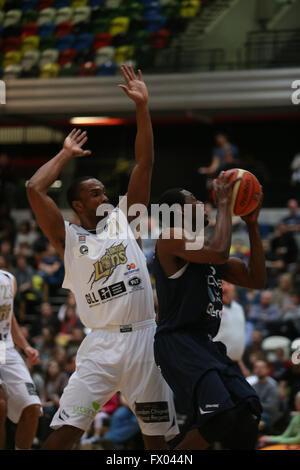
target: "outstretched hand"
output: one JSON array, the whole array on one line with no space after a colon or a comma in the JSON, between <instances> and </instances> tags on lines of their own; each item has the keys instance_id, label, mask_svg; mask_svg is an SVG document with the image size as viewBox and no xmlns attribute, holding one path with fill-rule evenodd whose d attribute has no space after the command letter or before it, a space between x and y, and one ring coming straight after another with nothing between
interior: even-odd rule
<instances>
[{"instance_id":1,"label":"outstretched hand","mask_svg":"<svg viewBox=\"0 0 300 470\"><path fill-rule=\"evenodd\" d=\"M122 89L123 89L127 96L131 99L137 104L147 104L148 100L148 91L146 85L143 80L142 73L140 69L138 71L138 79L135 74L132 66L121 65L121 70L126 83L126 85L121 84L117 86Z\"/></svg>"},{"instance_id":2,"label":"outstretched hand","mask_svg":"<svg viewBox=\"0 0 300 470\"><path fill-rule=\"evenodd\" d=\"M81 157L88 156L92 153L91 152L90 150L83 150L82 147L86 142L88 138L86 135L87 133L86 131L82 132L81 129L76 129L74 128L71 132L66 138L64 142L63 149L67 152L73 157Z\"/></svg>"}]
</instances>

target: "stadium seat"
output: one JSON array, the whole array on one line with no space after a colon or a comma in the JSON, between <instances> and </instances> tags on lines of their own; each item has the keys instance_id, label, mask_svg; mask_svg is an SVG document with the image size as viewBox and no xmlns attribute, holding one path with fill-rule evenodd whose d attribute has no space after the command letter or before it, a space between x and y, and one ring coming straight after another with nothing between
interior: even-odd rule
<instances>
[{"instance_id":1,"label":"stadium seat","mask_svg":"<svg viewBox=\"0 0 300 470\"><path fill-rule=\"evenodd\" d=\"M74 47L78 52L85 49L90 48L92 47L94 38L94 35L90 33L82 33L84 34L80 34L75 38L75 42Z\"/></svg>"},{"instance_id":2,"label":"stadium seat","mask_svg":"<svg viewBox=\"0 0 300 470\"><path fill-rule=\"evenodd\" d=\"M111 61L113 60L115 53L115 48L111 46L105 46L107 47L103 47L100 49L96 50L95 55L95 62L97 66L98 66L106 62Z\"/></svg>"},{"instance_id":3,"label":"stadium seat","mask_svg":"<svg viewBox=\"0 0 300 470\"><path fill-rule=\"evenodd\" d=\"M89 22L91 17L91 7L87 6L82 6L84 7L79 7L73 10L74 12L73 16L73 20L74 24L82 22Z\"/></svg>"},{"instance_id":4,"label":"stadium seat","mask_svg":"<svg viewBox=\"0 0 300 470\"><path fill-rule=\"evenodd\" d=\"M10 37L3 40L2 48L1 49L3 53L4 53L15 50L19 50L21 46L21 42L22 42L20 37Z\"/></svg>"},{"instance_id":5,"label":"stadium seat","mask_svg":"<svg viewBox=\"0 0 300 470\"><path fill-rule=\"evenodd\" d=\"M24 53L21 59L21 63L22 67L31 67L38 64L38 63L40 56L40 51L36 50L32 50Z\"/></svg>"},{"instance_id":6,"label":"stadium seat","mask_svg":"<svg viewBox=\"0 0 300 470\"><path fill-rule=\"evenodd\" d=\"M109 18L96 18L94 21L92 18L92 33L96 35L105 32L109 32L110 20Z\"/></svg>"},{"instance_id":7,"label":"stadium seat","mask_svg":"<svg viewBox=\"0 0 300 470\"><path fill-rule=\"evenodd\" d=\"M74 26L72 22L70 21L65 21L60 23L56 26L55 35L57 38L61 37L65 35L72 34Z\"/></svg>"},{"instance_id":8,"label":"stadium seat","mask_svg":"<svg viewBox=\"0 0 300 470\"><path fill-rule=\"evenodd\" d=\"M160 12L162 8L162 4L160 1L152 0L150 1L143 2L145 8L145 12L150 10L153 12L160 13Z\"/></svg>"},{"instance_id":9,"label":"stadium seat","mask_svg":"<svg viewBox=\"0 0 300 470\"><path fill-rule=\"evenodd\" d=\"M22 29L21 25L13 25L5 28L3 28L2 35L3 38L16 37L21 36L22 30Z\"/></svg>"},{"instance_id":10,"label":"stadium seat","mask_svg":"<svg viewBox=\"0 0 300 470\"><path fill-rule=\"evenodd\" d=\"M2 66L4 70L7 66L13 65L17 65L20 63L21 57L21 52L19 51L10 51L6 53L5 52L3 59Z\"/></svg>"},{"instance_id":11,"label":"stadium seat","mask_svg":"<svg viewBox=\"0 0 300 470\"><path fill-rule=\"evenodd\" d=\"M0 10L0 23L2 26L4 19L4 12Z\"/></svg>"},{"instance_id":12,"label":"stadium seat","mask_svg":"<svg viewBox=\"0 0 300 470\"><path fill-rule=\"evenodd\" d=\"M14 26L20 24L22 15L22 10L20 9L16 9L14 10L10 10L6 12L4 17L3 24L4 28L11 26Z\"/></svg>"},{"instance_id":13,"label":"stadium seat","mask_svg":"<svg viewBox=\"0 0 300 470\"><path fill-rule=\"evenodd\" d=\"M77 75L80 76L95 76L97 71L97 67L95 63L90 61L89 61L80 65L78 69L77 70Z\"/></svg>"},{"instance_id":14,"label":"stadium seat","mask_svg":"<svg viewBox=\"0 0 300 470\"><path fill-rule=\"evenodd\" d=\"M76 64L70 62L60 67L59 74L60 77L71 77L75 76L78 68Z\"/></svg>"},{"instance_id":15,"label":"stadium seat","mask_svg":"<svg viewBox=\"0 0 300 470\"><path fill-rule=\"evenodd\" d=\"M20 65L11 65L6 67L5 67L3 71L3 79L6 80L12 79L16 79L20 77L22 68L21 67Z\"/></svg>"},{"instance_id":16,"label":"stadium seat","mask_svg":"<svg viewBox=\"0 0 300 470\"><path fill-rule=\"evenodd\" d=\"M166 29L162 29L152 33L150 37L150 44L156 49L164 49L168 44L170 37L170 31Z\"/></svg>"},{"instance_id":17,"label":"stadium seat","mask_svg":"<svg viewBox=\"0 0 300 470\"><path fill-rule=\"evenodd\" d=\"M91 23L89 22L79 22L73 25L73 34L79 35L80 34L87 33L91 33L92 27Z\"/></svg>"},{"instance_id":18,"label":"stadium seat","mask_svg":"<svg viewBox=\"0 0 300 470\"><path fill-rule=\"evenodd\" d=\"M23 14L26 11L30 10L34 9L33 10L37 8L37 5L38 1L36 0L23 0L22 3L21 7Z\"/></svg>"},{"instance_id":19,"label":"stadium seat","mask_svg":"<svg viewBox=\"0 0 300 470\"><path fill-rule=\"evenodd\" d=\"M47 8L41 11L40 11L37 22L40 25L44 23L46 23L53 22L55 18L56 14L56 10L53 8Z\"/></svg>"},{"instance_id":20,"label":"stadium seat","mask_svg":"<svg viewBox=\"0 0 300 470\"><path fill-rule=\"evenodd\" d=\"M117 35L118 34L127 33L128 29L129 29L130 21L129 17L115 17L117 18L113 18L110 24L109 33L113 36Z\"/></svg>"},{"instance_id":21,"label":"stadium seat","mask_svg":"<svg viewBox=\"0 0 300 470\"><path fill-rule=\"evenodd\" d=\"M58 62L60 66L64 66L65 64L74 62L76 58L77 54L77 53L76 49L72 48L74 49L67 49L60 51Z\"/></svg>"},{"instance_id":22,"label":"stadium seat","mask_svg":"<svg viewBox=\"0 0 300 470\"><path fill-rule=\"evenodd\" d=\"M145 12L145 16L147 23L146 28L149 33L151 33L160 29L163 29L166 22L166 17L160 14L153 10L148 10Z\"/></svg>"},{"instance_id":23,"label":"stadium seat","mask_svg":"<svg viewBox=\"0 0 300 470\"><path fill-rule=\"evenodd\" d=\"M85 6L89 3L88 0L72 0L71 5L72 8L74 9L80 7Z\"/></svg>"},{"instance_id":24,"label":"stadium seat","mask_svg":"<svg viewBox=\"0 0 300 470\"><path fill-rule=\"evenodd\" d=\"M137 31L134 37L134 41L133 41L135 48L138 48L145 44L148 44L150 37L150 33L147 31L143 29L142 29L138 31Z\"/></svg>"},{"instance_id":25,"label":"stadium seat","mask_svg":"<svg viewBox=\"0 0 300 470\"><path fill-rule=\"evenodd\" d=\"M40 51L47 49L55 48L57 44L57 40L55 36L47 36L40 39L40 48L39 46Z\"/></svg>"},{"instance_id":26,"label":"stadium seat","mask_svg":"<svg viewBox=\"0 0 300 470\"><path fill-rule=\"evenodd\" d=\"M40 25L39 30L39 37L41 38L54 35L56 26L57 25L53 22L47 22Z\"/></svg>"},{"instance_id":27,"label":"stadium seat","mask_svg":"<svg viewBox=\"0 0 300 470\"><path fill-rule=\"evenodd\" d=\"M112 36L108 33L99 33L94 37L93 48L95 50L97 50L106 46L108 46L110 45L112 40Z\"/></svg>"},{"instance_id":28,"label":"stadium seat","mask_svg":"<svg viewBox=\"0 0 300 470\"><path fill-rule=\"evenodd\" d=\"M102 76L110 76L115 75L117 68L116 64L113 62L109 61L100 65L97 71L97 75Z\"/></svg>"},{"instance_id":29,"label":"stadium seat","mask_svg":"<svg viewBox=\"0 0 300 470\"><path fill-rule=\"evenodd\" d=\"M31 9L30 10L26 10L23 14L21 23L24 25L25 24L37 22L38 16L39 14L37 10Z\"/></svg>"},{"instance_id":30,"label":"stadium seat","mask_svg":"<svg viewBox=\"0 0 300 470\"><path fill-rule=\"evenodd\" d=\"M45 9L51 8L55 6L54 5L55 0L39 0L37 7L38 10L41 11Z\"/></svg>"},{"instance_id":31,"label":"stadium seat","mask_svg":"<svg viewBox=\"0 0 300 470\"><path fill-rule=\"evenodd\" d=\"M0 11L2 12L4 8L6 0L0 0Z\"/></svg>"},{"instance_id":32,"label":"stadium seat","mask_svg":"<svg viewBox=\"0 0 300 470\"><path fill-rule=\"evenodd\" d=\"M42 52L39 60L39 64L40 68L43 68L43 66L49 63L56 63L58 58L59 53L57 49L47 49Z\"/></svg>"},{"instance_id":33,"label":"stadium seat","mask_svg":"<svg viewBox=\"0 0 300 470\"><path fill-rule=\"evenodd\" d=\"M77 65L80 65L86 62L94 62L94 51L89 48L88 48L77 51L77 55L76 60Z\"/></svg>"},{"instance_id":34,"label":"stadium seat","mask_svg":"<svg viewBox=\"0 0 300 470\"><path fill-rule=\"evenodd\" d=\"M134 53L134 46L130 45L126 45L128 46L121 46L116 49L114 58L114 62L118 65L120 65L126 61L131 59L133 57Z\"/></svg>"},{"instance_id":35,"label":"stadium seat","mask_svg":"<svg viewBox=\"0 0 300 470\"><path fill-rule=\"evenodd\" d=\"M105 0L90 0L89 5L92 8L99 7L103 7L105 4Z\"/></svg>"},{"instance_id":36,"label":"stadium seat","mask_svg":"<svg viewBox=\"0 0 300 470\"><path fill-rule=\"evenodd\" d=\"M75 36L72 34L68 34L70 35L65 35L57 39L57 48L60 52L61 51L65 49L70 49L74 47L75 41Z\"/></svg>"},{"instance_id":37,"label":"stadium seat","mask_svg":"<svg viewBox=\"0 0 300 470\"><path fill-rule=\"evenodd\" d=\"M120 34L119 34L112 37L112 45L117 48L118 47L130 44L132 43L132 39L131 38L128 34L124 33Z\"/></svg>"},{"instance_id":38,"label":"stadium seat","mask_svg":"<svg viewBox=\"0 0 300 470\"><path fill-rule=\"evenodd\" d=\"M119 9L120 6L122 2L122 0L106 0L105 5L107 9Z\"/></svg>"},{"instance_id":39,"label":"stadium seat","mask_svg":"<svg viewBox=\"0 0 300 470\"><path fill-rule=\"evenodd\" d=\"M26 51L32 50L36 50L39 48L39 44L40 40L38 36L30 36L23 39L21 49L23 55Z\"/></svg>"},{"instance_id":40,"label":"stadium seat","mask_svg":"<svg viewBox=\"0 0 300 470\"><path fill-rule=\"evenodd\" d=\"M6 13L7 12L11 10L20 9L21 9L22 0L7 0L4 2L3 9Z\"/></svg>"},{"instance_id":41,"label":"stadium seat","mask_svg":"<svg viewBox=\"0 0 300 470\"><path fill-rule=\"evenodd\" d=\"M269 336L264 339L262 343L262 349L267 353L273 353L276 349L280 348L284 351L285 359L289 359L290 355L291 340L288 338L284 336ZM272 355L268 358L271 359Z\"/></svg>"},{"instance_id":42,"label":"stadium seat","mask_svg":"<svg viewBox=\"0 0 300 470\"><path fill-rule=\"evenodd\" d=\"M183 0L181 4L180 12L180 16L184 18L194 18L198 13L199 12L201 3L200 0Z\"/></svg>"},{"instance_id":43,"label":"stadium seat","mask_svg":"<svg viewBox=\"0 0 300 470\"><path fill-rule=\"evenodd\" d=\"M57 63L47 63L49 64L45 64L40 70L40 78L55 78L58 76L60 67L59 66Z\"/></svg>"},{"instance_id":44,"label":"stadium seat","mask_svg":"<svg viewBox=\"0 0 300 470\"><path fill-rule=\"evenodd\" d=\"M21 38L23 39L26 37L34 35L38 35L39 30L39 26L37 23L33 22L31 22L23 25L22 30Z\"/></svg>"},{"instance_id":45,"label":"stadium seat","mask_svg":"<svg viewBox=\"0 0 300 470\"><path fill-rule=\"evenodd\" d=\"M65 7L70 7L71 1L72 0L55 0L55 4L54 5L56 10L58 10Z\"/></svg>"},{"instance_id":46,"label":"stadium seat","mask_svg":"<svg viewBox=\"0 0 300 470\"><path fill-rule=\"evenodd\" d=\"M72 21L73 19L73 9L70 7L64 7L58 10L57 10L54 21L55 21L56 25L57 25L62 22L68 21Z\"/></svg>"}]
</instances>

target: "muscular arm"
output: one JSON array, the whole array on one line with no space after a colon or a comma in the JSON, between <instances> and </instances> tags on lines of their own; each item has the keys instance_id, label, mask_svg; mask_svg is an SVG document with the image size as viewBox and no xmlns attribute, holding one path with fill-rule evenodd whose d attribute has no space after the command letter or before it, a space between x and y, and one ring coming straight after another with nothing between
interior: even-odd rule
<instances>
[{"instance_id":1,"label":"muscular arm","mask_svg":"<svg viewBox=\"0 0 300 470\"><path fill-rule=\"evenodd\" d=\"M254 289L264 289L266 282L266 276L265 259L258 226L257 218L260 208L260 206L253 214L243 219L246 221L249 235L250 245L250 257L248 267L242 260L235 258L230 258L221 268L221 275L223 279L233 284L240 285L238 286Z\"/></svg>"},{"instance_id":2,"label":"muscular arm","mask_svg":"<svg viewBox=\"0 0 300 470\"><path fill-rule=\"evenodd\" d=\"M136 77L132 67L122 66L121 69L127 86L123 85L119 85L129 97L135 102L136 106L137 133L135 143L135 159L136 163L130 178L127 195L127 206L128 210L134 204L142 204L146 207L149 202L152 171L154 157L152 124L148 107L148 92L140 70L138 72L139 78ZM128 220L132 220L136 216L130 216L126 213ZM119 206L123 209L122 205Z\"/></svg>"},{"instance_id":3,"label":"muscular arm","mask_svg":"<svg viewBox=\"0 0 300 470\"><path fill-rule=\"evenodd\" d=\"M47 191L59 175L62 170L71 158L75 156L82 156L89 155L90 151L84 151L80 148L86 141L85 133L74 129L65 140L63 148L57 155L41 167L31 178L27 186L27 195L32 209L35 215L38 225L63 259L64 253L65 231L64 220L55 202L47 195Z\"/></svg>"}]
</instances>

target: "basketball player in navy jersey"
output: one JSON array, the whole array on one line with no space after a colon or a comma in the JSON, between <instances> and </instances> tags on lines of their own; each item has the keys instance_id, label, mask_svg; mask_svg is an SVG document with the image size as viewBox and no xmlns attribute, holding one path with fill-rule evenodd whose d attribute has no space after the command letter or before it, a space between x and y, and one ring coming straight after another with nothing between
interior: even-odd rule
<instances>
[{"instance_id":1,"label":"basketball player in navy jersey","mask_svg":"<svg viewBox=\"0 0 300 470\"><path fill-rule=\"evenodd\" d=\"M175 237L175 232L182 229L171 225L169 238L160 237L157 242L153 268L155 276L159 307L159 316L154 348L156 362L166 380L181 403L190 404L191 426L184 439L177 448L189 450L196 449L204 449L216 442L221 443L223 448L238 449L254 449L256 441L258 426L261 410L260 402L255 392L242 375L238 367L226 354L226 347L220 342L213 342L212 338L217 334L221 320L222 304L222 279L234 284L248 288L259 289L264 288L266 279L264 255L257 222L260 206L251 214L241 218L246 222L250 239L251 253L248 268L241 260L229 257L232 229L232 217L230 207L233 187L237 180L229 183L231 171L223 182L223 171L216 182L217 212L216 223L213 233L200 250L188 250L183 232L181 239ZM200 203L190 192L180 189L173 189L164 193L159 202L171 206L176 203L180 204L183 216L185 204L191 204L193 209L193 225L195 225L196 205ZM205 226L209 223L205 214Z\"/></svg>"}]
</instances>

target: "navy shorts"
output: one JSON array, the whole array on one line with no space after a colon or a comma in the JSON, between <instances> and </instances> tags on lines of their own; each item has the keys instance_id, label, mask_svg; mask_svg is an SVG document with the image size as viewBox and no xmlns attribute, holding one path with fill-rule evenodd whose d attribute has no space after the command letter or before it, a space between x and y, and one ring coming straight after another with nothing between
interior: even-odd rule
<instances>
[{"instance_id":1,"label":"navy shorts","mask_svg":"<svg viewBox=\"0 0 300 470\"><path fill-rule=\"evenodd\" d=\"M226 354L226 348L223 343L211 341L208 337L201 336L195 332L177 331L176 332L160 333L155 336L154 349L155 361L160 368L163 376L175 395L177 402L189 405L188 413L191 419L191 427L198 427L200 431L205 428L207 423L212 420L215 416L232 409L245 402L251 413L259 419L261 408L257 394L243 376L237 364L232 361Z\"/></svg>"}]
</instances>

